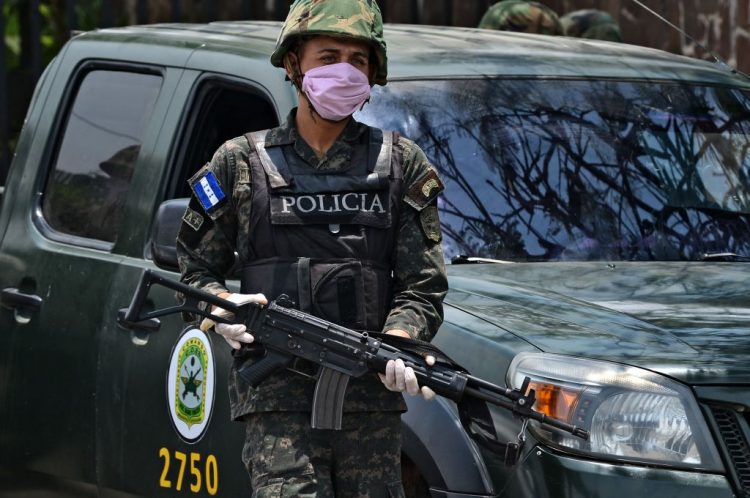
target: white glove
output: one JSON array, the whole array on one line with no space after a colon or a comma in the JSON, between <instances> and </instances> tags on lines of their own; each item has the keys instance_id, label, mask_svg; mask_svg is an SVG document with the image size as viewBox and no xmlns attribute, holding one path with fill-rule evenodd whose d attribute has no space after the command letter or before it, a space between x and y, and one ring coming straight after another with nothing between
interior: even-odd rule
<instances>
[{"instance_id":1,"label":"white glove","mask_svg":"<svg viewBox=\"0 0 750 498\"><path fill-rule=\"evenodd\" d=\"M406 367L404 363L401 359L387 361L385 375L379 374L382 382L388 390L396 392L406 392L413 396L421 393L425 400L432 400L436 394L432 389L426 386L419 387L417 379L413 369L410 367ZM428 366L434 365L435 361L435 357L427 355L424 359Z\"/></svg>"},{"instance_id":2,"label":"white glove","mask_svg":"<svg viewBox=\"0 0 750 498\"><path fill-rule=\"evenodd\" d=\"M242 343L253 343L254 337L247 330L245 324L229 324L217 323L210 319L204 318L201 323L199 328L204 332L213 327L214 331L222 336L231 347L235 349L240 349ZM263 305L267 304L267 298L262 294L243 294L231 293L225 299L233 303L240 304L254 303ZM232 319L234 315L232 312L220 308L214 308L212 314L222 318Z\"/></svg>"}]
</instances>

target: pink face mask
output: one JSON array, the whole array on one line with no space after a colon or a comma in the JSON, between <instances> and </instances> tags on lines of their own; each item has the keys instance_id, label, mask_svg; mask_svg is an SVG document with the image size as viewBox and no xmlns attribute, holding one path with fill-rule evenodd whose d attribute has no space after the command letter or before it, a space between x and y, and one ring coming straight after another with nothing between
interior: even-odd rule
<instances>
[{"instance_id":1,"label":"pink face mask","mask_svg":"<svg viewBox=\"0 0 750 498\"><path fill-rule=\"evenodd\" d=\"M367 76L349 63L339 63L317 67L307 71L303 78L302 89L318 114L325 119L333 121L339 121L345 119L359 109L369 97L371 88Z\"/></svg>"}]
</instances>

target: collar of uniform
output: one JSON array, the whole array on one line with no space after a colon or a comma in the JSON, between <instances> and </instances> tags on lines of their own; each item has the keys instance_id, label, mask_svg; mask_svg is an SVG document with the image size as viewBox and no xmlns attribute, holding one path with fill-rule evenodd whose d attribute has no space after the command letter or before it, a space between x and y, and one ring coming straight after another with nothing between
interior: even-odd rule
<instances>
[{"instance_id":1,"label":"collar of uniform","mask_svg":"<svg viewBox=\"0 0 750 498\"><path fill-rule=\"evenodd\" d=\"M336 170L345 169L350 163L353 147L368 128L368 126L351 119L341 134L323 157L319 157L314 150L299 134L296 124L296 108L291 111L283 125L272 130L266 137L266 146L293 145L295 152L306 162L316 169L325 170Z\"/></svg>"},{"instance_id":2,"label":"collar of uniform","mask_svg":"<svg viewBox=\"0 0 750 498\"><path fill-rule=\"evenodd\" d=\"M270 130L266 137L265 143L267 147L272 146L288 145L293 144L297 140L298 134L296 126L296 107L289 114L283 124Z\"/></svg>"}]
</instances>

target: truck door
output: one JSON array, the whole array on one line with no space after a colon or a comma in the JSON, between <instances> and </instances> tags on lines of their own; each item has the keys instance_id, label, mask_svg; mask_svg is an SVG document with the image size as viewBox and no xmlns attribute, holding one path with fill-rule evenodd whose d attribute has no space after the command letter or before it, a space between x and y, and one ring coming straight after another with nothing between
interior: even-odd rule
<instances>
[{"instance_id":1,"label":"truck door","mask_svg":"<svg viewBox=\"0 0 750 498\"><path fill-rule=\"evenodd\" d=\"M231 361L230 348L219 336L203 333L184 323L179 315L164 317L150 328L128 329L114 323L118 310L128 305L143 268L156 269L169 279L180 280L175 258L155 265L148 232L129 249L132 256L122 261L110 292L111 309L106 310L110 324L100 348L98 398L99 413L98 438L99 480L103 496L250 496L250 482L241 460L245 426L230 420L227 381ZM151 172L163 172L162 179L144 170L137 173L134 182L142 196L141 201L132 204L128 217L135 224L131 233L136 233L138 225L148 227L162 201L186 198L190 195L187 179L208 161L223 142L251 131L273 127L278 123L278 114L269 96L259 87L246 80L213 74L204 74L188 69L174 95L154 156L164 158ZM148 305L161 308L175 305L175 293L169 290L152 288ZM175 232L164 239L173 245L184 209L173 210L170 224Z\"/></svg>"},{"instance_id":2,"label":"truck door","mask_svg":"<svg viewBox=\"0 0 750 498\"><path fill-rule=\"evenodd\" d=\"M129 236L122 231L124 209L132 195L133 172L145 167L172 91L182 70L92 61L58 72L42 113L37 113L40 122L27 123L27 129L35 129L34 138L19 150L14 166L24 172L14 186L15 208L0 249L0 261L13 261L0 271L1 292L0 329L4 359L0 379L0 426L3 437L0 443L0 488L29 496L81 496L97 494L95 451L97 349L106 303L116 271L124 258L118 248Z\"/></svg>"}]
</instances>

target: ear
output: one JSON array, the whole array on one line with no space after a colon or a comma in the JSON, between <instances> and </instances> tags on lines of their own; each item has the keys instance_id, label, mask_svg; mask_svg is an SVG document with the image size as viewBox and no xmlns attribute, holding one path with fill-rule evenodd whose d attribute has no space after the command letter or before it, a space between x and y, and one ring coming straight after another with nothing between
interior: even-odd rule
<instances>
[{"instance_id":1,"label":"ear","mask_svg":"<svg viewBox=\"0 0 750 498\"><path fill-rule=\"evenodd\" d=\"M295 77L299 76L299 62L295 54L291 52L287 52L284 56L283 60L283 64L288 78L293 81Z\"/></svg>"},{"instance_id":2,"label":"ear","mask_svg":"<svg viewBox=\"0 0 750 498\"><path fill-rule=\"evenodd\" d=\"M290 51L284 56L283 63L287 76L297 90L301 92L302 84L302 78L300 65L298 56Z\"/></svg>"}]
</instances>

